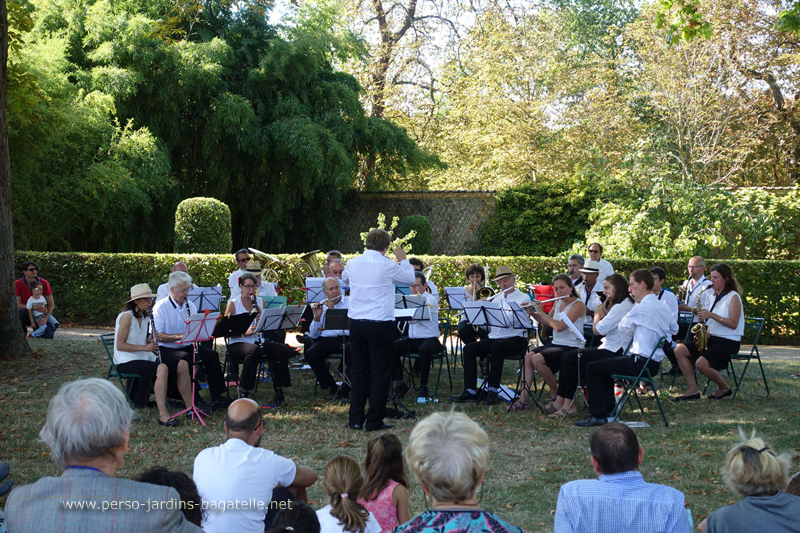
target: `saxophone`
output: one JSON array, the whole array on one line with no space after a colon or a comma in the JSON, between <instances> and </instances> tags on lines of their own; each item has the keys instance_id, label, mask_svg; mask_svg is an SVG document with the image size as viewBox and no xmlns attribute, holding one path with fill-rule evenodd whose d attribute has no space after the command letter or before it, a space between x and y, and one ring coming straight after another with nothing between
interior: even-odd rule
<instances>
[{"instance_id":1,"label":"saxophone","mask_svg":"<svg viewBox=\"0 0 800 533\"><path fill-rule=\"evenodd\" d=\"M695 344L699 352L703 353L706 351L708 343L708 330L704 319L698 318L699 322L690 329L695 335ZM697 307L698 317L700 311L703 311L702 302L702 295L708 288L708 287L699 292L697 299Z\"/></svg>"}]
</instances>

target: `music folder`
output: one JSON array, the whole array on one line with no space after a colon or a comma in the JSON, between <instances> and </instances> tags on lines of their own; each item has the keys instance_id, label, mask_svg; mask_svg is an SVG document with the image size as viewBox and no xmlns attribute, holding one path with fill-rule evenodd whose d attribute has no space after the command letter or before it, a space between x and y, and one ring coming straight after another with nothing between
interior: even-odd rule
<instances>
[{"instance_id":1,"label":"music folder","mask_svg":"<svg viewBox=\"0 0 800 533\"><path fill-rule=\"evenodd\" d=\"M220 316L220 312L211 312L209 309L208 311L191 315L185 329L182 338L176 343L181 344L185 344L197 342L202 342L212 338L215 326Z\"/></svg>"},{"instance_id":2,"label":"music folder","mask_svg":"<svg viewBox=\"0 0 800 533\"><path fill-rule=\"evenodd\" d=\"M403 295L409 295L411 294L409 285L399 284L395 284L395 288L396 294Z\"/></svg>"},{"instance_id":3,"label":"music folder","mask_svg":"<svg viewBox=\"0 0 800 533\"><path fill-rule=\"evenodd\" d=\"M261 306L265 309L269 309L280 308L285 307L287 301L287 297L283 296L277 296L257 295L262 301L263 305Z\"/></svg>"},{"instance_id":4,"label":"music folder","mask_svg":"<svg viewBox=\"0 0 800 533\"><path fill-rule=\"evenodd\" d=\"M445 290L449 307L452 309L464 310L464 301L467 301L468 294L464 287L446 287Z\"/></svg>"},{"instance_id":5,"label":"music folder","mask_svg":"<svg viewBox=\"0 0 800 533\"><path fill-rule=\"evenodd\" d=\"M218 338L242 336L249 328L253 321L254 317L251 313L243 313L241 314L226 316L220 316L213 330L212 337Z\"/></svg>"}]
</instances>

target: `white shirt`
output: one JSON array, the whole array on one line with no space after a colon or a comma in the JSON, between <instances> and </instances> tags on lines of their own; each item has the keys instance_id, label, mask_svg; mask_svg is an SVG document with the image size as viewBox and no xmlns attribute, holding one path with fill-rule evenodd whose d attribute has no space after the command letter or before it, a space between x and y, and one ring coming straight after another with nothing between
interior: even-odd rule
<instances>
[{"instance_id":1,"label":"white shirt","mask_svg":"<svg viewBox=\"0 0 800 533\"><path fill-rule=\"evenodd\" d=\"M580 346L580 341L568 327L561 331L553 330L553 345L562 346L576 347ZM563 300L556 300L551 316L557 320L562 320L557 316L562 312L568 314L570 308L580 300L573 301L562 310L561 307ZM583 333L584 329L584 323L586 318L585 314L579 317L573 322L578 331Z\"/></svg>"},{"instance_id":2,"label":"white shirt","mask_svg":"<svg viewBox=\"0 0 800 533\"><path fill-rule=\"evenodd\" d=\"M405 259L399 264L374 250L365 250L361 256L354 257L347 262L342 278L345 284L350 287L350 300L348 313L349 319L379 321L394 321L395 283L410 285L415 282L415 275L412 265Z\"/></svg>"},{"instance_id":3,"label":"white shirt","mask_svg":"<svg viewBox=\"0 0 800 533\"><path fill-rule=\"evenodd\" d=\"M713 312L723 318L735 318L730 316L730 307L731 303L734 298L738 299L740 303L740 312L738 324L735 329L730 328L713 319L707 319L706 324L708 328L709 335L736 341L740 341L744 331L744 313L740 295L733 291L726 294L719 300L714 307L713 304L716 297L710 289L706 294L712 293L708 299L708 305L705 309L711 311L711 307L713 306Z\"/></svg>"},{"instance_id":4,"label":"white shirt","mask_svg":"<svg viewBox=\"0 0 800 533\"><path fill-rule=\"evenodd\" d=\"M711 287L711 281L703 275L694 284L692 277L684 281L681 286L686 288L684 300L680 302L690 307L698 307L698 297L703 289ZM693 317L693 323L697 323L698 319L696 313Z\"/></svg>"},{"instance_id":5,"label":"white shirt","mask_svg":"<svg viewBox=\"0 0 800 533\"><path fill-rule=\"evenodd\" d=\"M612 265L606 260L601 258L599 262L600 268L596 284L598 286L602 289L603 285L603 281L609 276L615 273Z\"/></svg>"},{"instance_id":6,"label":"white shirt","mask_svg":"<svg viewBox=\"0 0 800 533\"><path fill-rule=\"evenodd\" d=\"M26 304L27 309L31 310L33 317L37 319L42 316L45 314L32 309L36 305L42 305L47 306L47 300L42 296L36 298L31 296L28 300Z\"/></svg>"},{"instance_id":7,"label":"white shirt","mask_svg":"<svg viewBox=\"0 0 800 533\"><path fill-rule=\"evenodd\" d=\"M238 285L239 277L246 271L243 269L238 269L229 275L228 283L231 293L230 299L233 299L235 294L240 292Z\"/></svg>"},{"instance_id":8,"label":"white shirt","mask_svg":"<svg viewBox=\"0 0 800 533\"><path fill-rule=\"evenodd\" d=\"M114 335L114 348L113 353L114 363L118 365L137 360L156 361L156 355L151 351L137 351L131 352L117 350L117 337L119 330L121 317L126 314L129 314L131 318L131 324L125 342L134 345L143 345L147 344L146 340L149 324L149 317L142 318L141 325L137 318L133 316L133 312L130 309L119 314L116 319L116 323Z\"/></svg>"},{"instance_id":9,"label":"white shirt","mask_svg":"<svg viewBox=\"0 0 800 533\"><path fill-rule=\"evenodd\" d=\"M612 306L608 313L594 326L598 333L605 336L598 349L604 349L612 352L616 352L621 348L627 348L632 339L632 332L622 333L618 328L620 321L627 315L634 305L633 301L629 298L625 298L623 301Z\"/></svg>"},{"instance_id":10,"label":"white shirt","mask_svg":"<svg viewBox=\"0 0 800 533\"><path fill-rule=\"evenodd\" d=\"M280 456L269 450L252 446L237 438L230 438L222 445L204 449L195 457L193 477L203 502L208 505L208 512L202 526L207 533L263 533L265 516L269 506L273 489L278 486L288 487L293 483L296 475L296 466L293 461ZM231 506L220 511L220 505Z\"/></svg>"},{"instance_id":11,"label":"white shirt","mask_svg":"<svg viewBox=\"0 0 800 533\"><path fill-rule=\"evenodd\" d=\"M665 355L661 346L656 347L658 339L664 336L673 335L678 332L678 326L668 306L657 299L651 292L645 296L642 301L634 305L630 312L620 321L618 328L621 333L626 334L632 333L633 337L630 353L648 358L655 347L655 353L651 359L659 363Z\"/></svg>"},{"instance_id":12,"label":"white shirt","mask_svg":"<svg viewBox=\"0 0 800 533\"><path fill-rule=\"evenodd\" d=\"M657 297L657 299L668 305L677 323L679 315L679 309L678 307L679 303L676 295L670 291L666 289L662 289L660 293Z\"/></svg>"},{"instance_id":13,"label":"white shirt","mask_svg":"<svg viewBox=\"0 0 800 533\"><path fill-rule=\"evenodd\" d=\"M170 296L169 285L168 283L163 283L158 286L156 293L156 302L161 300Z\"/></svg>"},{"instance_id":14,"label":"white shirt","mask_svg":"<svg viewBox=\"0 0 800 533\"><path fill-rule=\"evenodd\" d=\"M429 307L430 316L428 320L411 321L409 325L409 338L413 339L438 338L440 334L438 319L438 297L426 292L421 295L426 301L426 303ZM409 297L414 299L414 294Z\"/></svg>"},{"instance_id":15,"label":"white shirt","mask_svg":"<svg viewBox=\"0 0 800 533\"><path fill-rule=\"evenodd\" d=\"M349 330L333 329L321 329L325 323L325 317L328 310L327 306L323 305L322 310L322 314L319 321L312 320L309 327L309 336L314 339L321 337L336 337L349 336ZM342 297L334 306L335 309L348 309L348 297Z\"/></svg>"},{"instance_id":16,"label":"white shirt","mask_svg":"<svg viewBox=\"0 0 800 533\"><path fill-rule=\"evenodd\" d=\"M594 311L602 303L596 291L598 290L602 290L602 284L598 282L593 287L590 294L587 294L586 285L584 282L578 290L579 298L585 304L587 312L590 311Z\"/></svg>"},{"instance_id":17,"label":"white shirt","mask_svg":"<svg viewBox=\"0 0 800 533\"><path fill-rule=\"evenodd\" d=\"M242 343L246 343L253 344L258 340L259 334L258 333L247 336L233 337L228 338L228 344ZM240 296L233 300L235 307L235 313L233 314L239 315L237 314L252 313L249 311L245 308ZM254 320L255 321L256 314L253 314Z\"/></svg>"},{"instance_id":18,"label":"white shirt","mask_svg":"<svg viewBox=\"0 0 800 533\"><path fill-rule=\"evenodd\" d=\"M331 513L332 505L327 505L327 506L315 512L316 513L320 523L320 533L344 533L343 525L339 525L339 519L335 518ZM359 533L381 533L381 527L372 512L369 512L369 516L366 523L365 529Z\"/></svg>"},{"instance_id":19,"label":"white shirt","mask_svg":"<svg viewBox=\"0 0 800 533\"><path fill-rule=\"evenodd\" d=\"M196 305L187 298L181 306L176 305L171 296L156 303L153 309L153 314L157 331L161 334L182 334L186 329L186 322L188 321L187 310L187 303L192 315L198 312ZM179 344L176 342L160 342L159 345L165 347L179 349L186 348L188 344Z\"/></svg>"},{"instance_id":20,"label":"white shirt","mask_svg":"<svg viewBox=\"0 0 800 533\"><path fill-rule=\"evenodd\" d=\"M504 296L499 296L493 301L498 301L504 310L508 320L512 320L513 316L513 312L508 304L508 301L513 301L519 304L528 303L531 301L529 296L517 290L514 291ZM492 326L488 336L491 339L496 339L516 337L523 337L527 338L528 334L527 330L516 328L503 328Z\"/></svg>"}]
</instances>

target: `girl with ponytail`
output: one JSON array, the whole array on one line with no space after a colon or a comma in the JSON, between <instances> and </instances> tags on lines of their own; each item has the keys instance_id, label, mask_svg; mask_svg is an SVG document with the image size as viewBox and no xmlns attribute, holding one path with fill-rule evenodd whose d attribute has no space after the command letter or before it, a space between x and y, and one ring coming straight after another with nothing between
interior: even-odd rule
<instances>
[{"instance_id":1,"label":"girl with ponytail","mask_svg":"<svg viewBox=\"0 0 800 533\"><path fill-rule=\"evenodd\" d=\"M351 457L343 455L338 455L331 460L326 467L324 475L323 488L329 498L329 505L317 511L322 533L380 533L381 529L374 515L361 504L357 500L363 481L359 466Z\"/></svg>"}]
</instances>

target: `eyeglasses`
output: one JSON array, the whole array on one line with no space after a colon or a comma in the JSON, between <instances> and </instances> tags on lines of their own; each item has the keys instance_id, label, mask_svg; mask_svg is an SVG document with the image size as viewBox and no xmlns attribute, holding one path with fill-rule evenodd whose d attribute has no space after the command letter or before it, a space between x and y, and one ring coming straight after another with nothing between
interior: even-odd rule
<instances>
[{"instance_id":1,"label":"eyeglasses","mask_svg":"<svg viewBox=\"0 0 800 533\"><path fill-rule=\"evenodd\" d=\"M37 271L37 268L32 267L27 269L25 270L27 271Z\"/></svg>"},{"instance_id":2,"label":"eyeglasses","mask_svg":"<svg viewBox=\"0 0 800 533\"><path fill-rule=\"evenodd\" d=\"M411 287L419 288L424 286L422 285L424 284L412 284Z\"/></svg>"},{"instance_id":3,"label":"eyeglasses","mask_svg":"<svg viewBox=\"0 0 800 533\"><path fill-rule=\"evenodd\" d=\"M589 253L600 253L600 251L596 249L592 250L593 249L588 249Z\"/></svg>"},{"instance_id":4,"label":"eyeglasses","mask_svg":"<svg viewBox=\"0 0 800 533\"><path fill-rule=\"evenodd\" d=\"M252 284L244 284L243 287L249 289L253 289L257 287L256 285Z\"/></svg>"},{"instance_id":5,"label":"eyeglasses","mask_svg":"<svg viewBox=\"0 0 800 533\"><path fill-rule=\"evenodd\" d=\"M187 293L191 290L192 286L191 285L187 287L182 289L175 289L176 292L183 293Z\"/></svg>"},{"instance_id":6,"label":"eyeglasses","mask_svg":"<svg viewBox=\"0 0 800 533\"><path fill-rule=\"evenodd\" d=\"M250 259L249 257L247 258L241 259L237 259L237 262L241 263L245 263L251 260Z\"/></svg>"}]
</instances>

